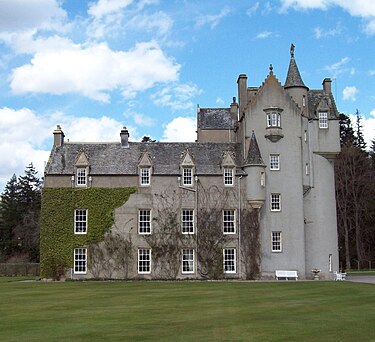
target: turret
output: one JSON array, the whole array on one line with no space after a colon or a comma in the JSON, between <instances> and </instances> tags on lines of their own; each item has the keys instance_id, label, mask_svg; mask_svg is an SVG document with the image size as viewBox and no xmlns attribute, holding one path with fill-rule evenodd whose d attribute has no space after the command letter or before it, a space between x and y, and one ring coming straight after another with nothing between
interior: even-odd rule
<instances>
[{"instance_id":1,"label":"turret","mask_svg":"<svg viewBox=\"0 0 375 342\"><path fill-rule=\"evenodd\" d=\"M263 161L255 135L253 130L252 134L249 147L248 154L244 167L244 171L248 174L246 188L246 192L247 200L253 208L261 208L265 201L265 168L266 166Z\"/></svg>"},{"instance_id":2,"label":"turret","mask_svg":"<svg viewBox=\"0 0 375 342\"><path fill-rule=\"evenodd\" d=\"M288 72L286 80L284 87L288 92L293 99L295 101L305 114L308 113L307 106L307 93L309 89L304 83L301 76L296 63L294 55L294 48L295 48L294 44L291 44L290 52L291 56Z\"/></svg>"}]
</instances>

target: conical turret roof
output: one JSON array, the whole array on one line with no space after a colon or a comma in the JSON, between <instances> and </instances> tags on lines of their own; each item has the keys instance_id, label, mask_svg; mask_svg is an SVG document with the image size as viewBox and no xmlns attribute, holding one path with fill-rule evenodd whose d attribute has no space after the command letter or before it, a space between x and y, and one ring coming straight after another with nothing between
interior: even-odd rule
<instances>
[{"instance_id":1,"label":"conical turret roof","mask_svg":"<svg viewBox=\"0 0 375 342\"><path fill-rule=\"evenodd\" d=\"M246 165L265 165L262 158L254 131L253 130L252 134L249 147L248 153L246 161Z\"/></svg>"},{"instance_id":2,"label":"conical turret roof","mask_svg":"<svg viewBox=\"0 0 375 342\"><path fill-rule=\"evenodd\" d=\"M291 56L288 72L284 88L297 87L303 87L309 89L305 85L303 81L297 66L294 56L294 48L295 48L294 44L291 44L290 52Z\"/></svg>"}]
</instances>

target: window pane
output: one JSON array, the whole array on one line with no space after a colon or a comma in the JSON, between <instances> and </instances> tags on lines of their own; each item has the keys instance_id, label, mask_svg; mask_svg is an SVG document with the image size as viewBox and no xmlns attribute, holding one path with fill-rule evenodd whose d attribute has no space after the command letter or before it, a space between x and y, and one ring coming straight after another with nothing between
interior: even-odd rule
<instances>
[{"instance_id":1,"label":"window pane","mask_svg":"<svg viewBox=\"0 0 375 342\"><path fill-rule=\"evenodd\" d=\"M281 231L273 231L272 234L272 251L274 252L278 252L282 251Z\"/></svg>"},{"instance_id":2,"label":"window pane","mask_svg":"<svg viewBox=\"0 0 375 342\"><path fill-rule=\"evenodd\" d=\"M270 156L270 170L279 170L280 168L279 159L279 155L273 154L272 154Z\"/></svg>"},{"instance_id":3,"label":"window pane","mask_svg":"<svg viewBox=\"0 0 375 342\"><path fill-rule=\"evenodd\" d=\"M86 185L86 169L84 168L77 168L77 185Z\"/></svg>"},{"instance_id":4,"label":"window pane","mask_svg":"<svg viewBox=\"0 0 375 342\"><path fill-rule=\"evenodd\" d=\"M328 128L328 113L326 112L319 112L319 128Z\"/></svg>"},{"instance_id":5,"label":"window pane","mask_svg":"<svg viewBox=\"0 0 375 342\"><path fill-rule=\"evenodd\" d=\"M150 168L141 168L140 171L140 184L143 185L150 185Z\"/></svg>"},{"instance_id":6,"label":"window pane","mask_svg":"<svg viewBox=\"0 0 375 342\"><path fill-rule=\"evenodd\" d=\"M87 232L87 209L76 209L74 213L74 227L75 233L79 234L83 234Z\"/></svg>"},{"instance_id":7,"label":"window pane","mask_svg":"<svg viewBox=\"0 0 375 342\"><path fill-rule=\"evenodd\" d=\"M223 230L224 234L234 234L235 232L235 211L233 210L223 210Z\"/></svg>"},{"instance_id":8,"label":"window pane","mask_svg":"<svg viewBox=\"0 0 375 342\"><path fill-rule=\"evenodd\" d=\"M271 194L271 211L280 211L281 209L281 205L280 194Z\"/></svg>"},{"instance_id":9,"label":"window pane","mask_svg":"<svg viewBox=\"0 0 375 342\"><path fill-rule=\"evenodd\" d=\"M151 271L151 250L149 249L139 249L138 252L138 273L150 273Z\"/></svg>"},{"instance_id":10,"label":"window pane","mask_svg":"<svg viewBox=\"0 0 375 342\"><path fill-rule=\"evenodd\" d=\"M182 252L182 273L194 273L194 250L192 249L183 249Z\"/></svg>"},{"instance_id":11,"label":"window pane","mask_svg":"<svg viewBox=\"0 0 375 342\"><path fill-rule=\"evenodd\" d=\"M192 185L192 169L190 168L184 168L183 171L183 185Z\"/></svg>"},{"instance_id":12,"label":"window pane","mask_svg":"<svg viewBox=\"0 0 375 342\"><path fill-rule=\"evenodd\" d=\"M228 185L232 186L233 184L233 175L234 169L232 168L224 168L223 175L224 173L224 185Z\"/></svg>"},{"instance_id":13,"label":"window pane","mask_svg":"<svg viewBox=\"0 0 375 342\"><path fill-rule=\"evenodd\" d=\"M151 210L147 210L149 209L145 210L139 210L139 234L150 234L151 232Z\"/></svg>"},{"instance_id":14,"label":"window pane","mask_svg":"<svg viewBox=\"0 0 375 342\"><path fill-rule=\"evenodd\" d=\"M74 250L74 273L79 274L85 274L86 272L86 265L87 249L85 248L77 248L75 249Z\"/></svg>"},{"instance_id":15,"label":"window pane","mask_svg":"<svg viewBox=\"0 0 375 342\"><path fill-rule=\"evenodd\" d=\"M194 211L192 210L182 210L181 215L182 229L182 233L185 234L194 234Z\"/></svg>"},{"instance_id":16,"label":"window pane","mask_svg":"<svg viewBox=\"0 0 375 342\"><path fill-rule=\"evenodd\" d=\"M228 249L224 249L223 252L223 259L224 273L235 273L236 271L236 251L234 248L230 248Z\"/></svg>"}]
</instances>

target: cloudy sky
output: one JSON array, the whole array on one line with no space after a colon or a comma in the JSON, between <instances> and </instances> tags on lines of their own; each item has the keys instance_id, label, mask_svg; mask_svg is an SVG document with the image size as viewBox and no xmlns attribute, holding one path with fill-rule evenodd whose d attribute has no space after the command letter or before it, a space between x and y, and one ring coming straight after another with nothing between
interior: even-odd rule
<instances>
[{"instance_id":1,"label":"cloudy sky","mask_svg":"<svg viewBox=\"0 0 375 342\"><path fill-rule=\"evenodd\" d=\"M305 84L312 89L319 89L325 76L333 79L333 91L340 111L351 115L358 108L362 115L367 141L374 137L375 119L375 0L272 0L268 1L134 0L0 0L0 191L14 172L19 176L31 161L35 164L41 175L52 144L52 132L57 123L61 125L67 138L73 141L118 141L121 127L126 124L133 140L139 140L144 134L160 141L195 141L196 107L228 107L236 91L236 80L240 73L248 74L248 86L259 86L268 74L270 62L274 67L274 73L284 84L289 61L289 47L292 42L296 45L295 56Z\"/></svg>"}]
</instances>

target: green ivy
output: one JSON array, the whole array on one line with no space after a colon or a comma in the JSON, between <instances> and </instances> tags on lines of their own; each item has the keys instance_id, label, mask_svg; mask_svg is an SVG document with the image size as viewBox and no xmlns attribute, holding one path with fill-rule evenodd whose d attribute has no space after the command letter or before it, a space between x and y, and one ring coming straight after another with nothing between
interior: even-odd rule
<instances>
[{"instance_id":1,"label":"green ivy","mask_svg":"<svg viewBox=\"0 0 375 342\"><path fill-rule=\"evenodd\" d=\"M48 278L55 278L62 274L65 269L73 267L73 249L79 247L86 246L103 240L106 232L111 228L114 221L114 209L124 204L128 199L130 195L136 191L136 188L98 188L82 189L60 188L44 188L42 192L41 224L40 227L40 248L41 276ZM74 209L83 208L88 210L88 227L87 234L83 235L74 235Z\"/></svg>"}]
</instances>

